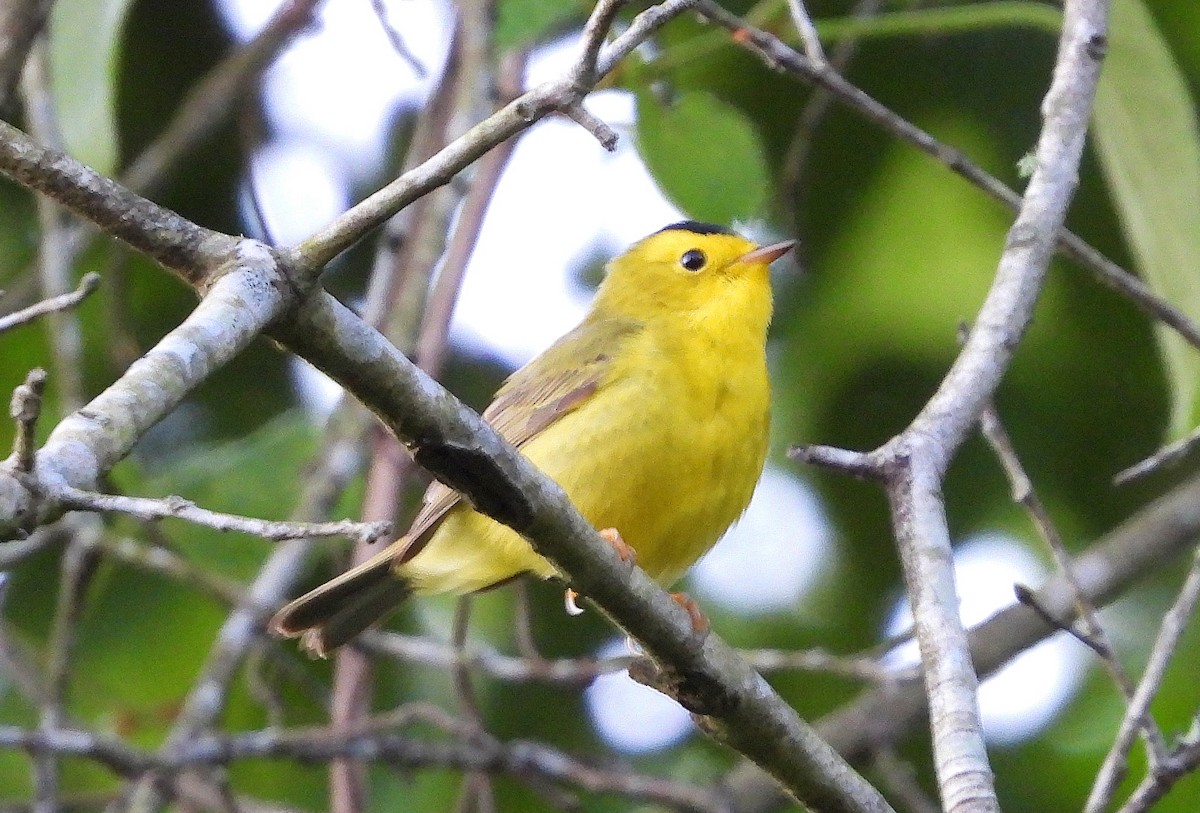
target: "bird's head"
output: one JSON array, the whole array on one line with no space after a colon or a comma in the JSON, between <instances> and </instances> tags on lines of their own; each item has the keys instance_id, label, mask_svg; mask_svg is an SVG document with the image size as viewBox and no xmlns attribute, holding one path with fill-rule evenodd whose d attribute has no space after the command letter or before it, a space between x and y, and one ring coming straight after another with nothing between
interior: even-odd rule
<instances>
[{"instance_id":1,"label":"bird's head","mask_svg":"<svg viewBox=\"0 0 1200 813\"><path fill-rule=\"evenodd\" d=\"M742 317L765 326L770 317L771 299L768 268L770 263L790 250L795 241L761 247L725 228L695 221L685 221L668 226L646 237L609 263L606 277L598 292L592 311L600 315L628 318L644 323L660 319L733 318Z\"/></svg>"}]
</instances>

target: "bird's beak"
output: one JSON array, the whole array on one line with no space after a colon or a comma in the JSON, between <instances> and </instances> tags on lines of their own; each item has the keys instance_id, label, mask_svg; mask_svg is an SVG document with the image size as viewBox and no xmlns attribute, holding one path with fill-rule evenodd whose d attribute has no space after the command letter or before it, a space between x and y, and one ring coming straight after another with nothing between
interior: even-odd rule
<instances>
[{"instance_id":1,"label":"bird's beak","mask_svg":"<svg viewBox=\"0 0 1200 813\"><path fill-rule=\"evenodd\" d=\"M756 263L769 264L782 256L792 249L796 243L795 239L770 245L759 247L740 257L737 262L744 264L752 264Z\"/></svg>"}]
</instances>

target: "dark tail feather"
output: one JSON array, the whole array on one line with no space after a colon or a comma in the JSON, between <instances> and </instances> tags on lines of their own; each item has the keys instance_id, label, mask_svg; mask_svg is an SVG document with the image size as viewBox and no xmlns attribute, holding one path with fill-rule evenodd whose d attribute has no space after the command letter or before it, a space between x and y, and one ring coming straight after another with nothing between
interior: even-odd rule
<instances>
[{"instance_id":1,"label":"dark tail feather","mask_svg":"<svg viewBox=\"0 0 1200 813\"><path fill-rule=\"evenodd\" d=\"M303 647L321 657L345 643L399 606L412 592L412 586L392 569L395 553L393 545L374 557L289 603L271 619L270 628L274 633L288 637L301 637Z\"/></svg>"}]
</instances>

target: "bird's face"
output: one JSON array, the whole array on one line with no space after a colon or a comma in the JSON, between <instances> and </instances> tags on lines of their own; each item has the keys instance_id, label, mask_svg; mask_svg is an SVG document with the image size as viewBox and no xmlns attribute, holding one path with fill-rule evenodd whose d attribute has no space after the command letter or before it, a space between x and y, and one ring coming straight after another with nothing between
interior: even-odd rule
<instances>
[{"instance_id":1,"label":"bird's face","mask_svg":"<svg viewBox=\"0 0 1200 813\"><path fill-rule=\"evenodd\" d=\"M643 239L609 264L607 276L598 294L595 309L643 322L676 316L690 320L702 314L740 316L765 323L770 313L769 264L788 250L790 243L760 249L756 244L737 235L706 224L688 222L670 226Z\"/></svg>"}]
</instances>

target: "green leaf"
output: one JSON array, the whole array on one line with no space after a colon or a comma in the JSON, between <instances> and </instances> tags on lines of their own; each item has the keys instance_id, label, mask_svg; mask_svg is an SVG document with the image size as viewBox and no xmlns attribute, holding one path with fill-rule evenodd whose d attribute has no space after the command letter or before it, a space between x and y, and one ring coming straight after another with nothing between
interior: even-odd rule
<instances>
[{"instance_id":1,"label":"green leaf","mask_svg":"<svg viewBox=\"0 0 1200 813\"><path fill-rule=\"evenodd\" d=\"M685 92L672 104L663 103L651 91L638 92L637 144L646 165L666 196L692 218L724 224L760 214L768 195L768 171L763 147L755 127L741 111L704 92Z\"/></svg>"},{"instance_id":2,"label":"green leaf","mask_svg":"<svg viewBox=\"0 0 1200 813\"><path fill-rule=\"evenodd\" d=\"M1140 0L1113 0L1109 48L1096 100L1094 130L1099 157L1126 237L1140 273L1157 293L1196 320L1200 320L1200 286L1196 283L1200 268L1200 132L1197 128L1197 114L1186 83L1151 16ZM1172 387L1171 433L1182 435L1194 421L1200 385L1200 354L1172 331L1158 327L1158 337Z\"/></svg>"},{"instance_id":3,"label":"green leaf","mask_svg":"<svg viewBox=\"0 0 1200 813\"><path fill-rule=\"evenodd\" d=\"M315 449L316 429L298 409L282 415L237 440L205 448L189 447L164 469L148 476L131 465L117 469L124 490L141 495L159 497L175 494L193 501L206 509L271 520L285 520L295 498L295 482ZM242 533L223 533L184 521L169 524L172 542L194 564L232 578L250 579L274 544Z\"/></svg>"},{"instance_id":4,"label":"green leaf","mask_svg":"<svg viewBox=\"0 0 1200 813\"><path fill-rule=\"evenodd\" d=\"M118 156L115 105L117 73L121 52L123 24L130 4L129 0L61 0L54 5L51 20L51 79L53 95L67 153L102 173L111 174L116 170Z\"/></svg>"},{"instance_id":5,"label":"green leaf","mask_svg":"<svg viewBox=\"0 0 1200 813\"><path fill-rule=\"evenodd\" d=\"M583 20L587 10L578 2L547 2L543 0L499 0L497 11L497 18L494 34L496 46L502 50L527 45L542 39L554 32L577 20Z\"/></svg>"}]
</instances>

